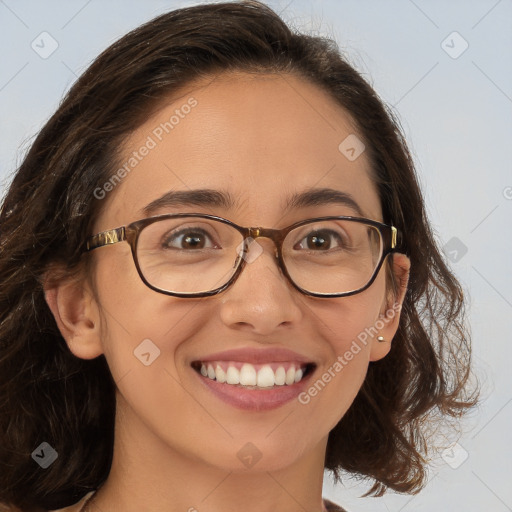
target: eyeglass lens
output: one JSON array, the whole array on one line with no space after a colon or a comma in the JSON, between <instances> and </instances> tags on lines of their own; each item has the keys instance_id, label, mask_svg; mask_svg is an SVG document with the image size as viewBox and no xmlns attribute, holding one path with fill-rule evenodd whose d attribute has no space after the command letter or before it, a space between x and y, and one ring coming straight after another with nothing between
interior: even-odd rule
<instances>
[{"instance_id":1,"label":"eyeglass lens","mask_svg":"<svg viewBox=\"0 0 512 512\"><path fill-rule=\"evenodd\" d=\"M232 226L219 221L191 216L187 217L163 219L146 226L140 233L137 246L137 257L140 269L148 283L163 291L192 294L211 291L224 285L235 273L244 249L242 234ZM382 236L377 228L360 222L336 219L312 222L298 227L289 232L283 243L282 252L284 264L292 280L301 288L313 293L337 294L358 290L369 282L380 260L383 249Z\"/></svg>"}]
</instances>

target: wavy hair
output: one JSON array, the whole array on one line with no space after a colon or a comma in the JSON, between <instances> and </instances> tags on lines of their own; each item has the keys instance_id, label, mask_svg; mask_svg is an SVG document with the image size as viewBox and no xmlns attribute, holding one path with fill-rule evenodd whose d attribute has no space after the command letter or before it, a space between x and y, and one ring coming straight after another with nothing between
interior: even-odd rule
<instances>
[{"instance_id":1,"label":"wavy hair","mask_svg":"<svg viewBox=\"0 0 512 512\"><path fill-rule=\"evenodd\" d=\"M379 362L371 363L364 384L349 410L329 434L325 465L339 480L342 470L371 481L372 486L367 494L382 495L387 488L406 493L417 493L426 482L426 457L431 431L448 420L456 420L476 402L477 391L470 386L470 338L464 315L463 289L445 263L429 223L413 163L396 116L341 53L336 43L329 38L307 35L291 29L271 8L255 0L192 6L164 13L127 34L101 53L66 94L59 107L39 133L15 174L0 209L0 502L28 511L68 506L102 484L107 477L112 463L115 414L115 384L103 355L93 360L80 360L70 352L45 301L43 285L46 274L58 266L63 274L80 276L88 272L88 258L80 251L104 202L94 200L94 191L112 176L119 162L119 146L169 95L197 79L231 71L291 74L319 86L351 115L366 146L372 166L371 173L379 193L384 220L402 231L401 249L411 260L410 278L399 325L390 353ZM30 456L44 440L58 452L57 460L44 471Z\"/></svg>"}]
</instances>

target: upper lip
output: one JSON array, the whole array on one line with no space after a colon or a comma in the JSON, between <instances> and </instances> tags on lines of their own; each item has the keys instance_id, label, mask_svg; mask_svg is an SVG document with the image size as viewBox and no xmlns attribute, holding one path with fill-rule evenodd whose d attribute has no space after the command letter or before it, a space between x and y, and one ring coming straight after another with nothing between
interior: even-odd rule
<instances>
[{"instance_id":1,"label":"upper lip","mask_svg":"<svg viewBox=\"0 0 512 512\"><path fill-rule=\"evenodd\" d=\"M246 348L239 348L215 353L196 359L195 361L207 362L208 361L233 361L244 362L252 364L261 364L275 362L294 362L308 364L314 361L293 351L283 348L270 348L266 349Z\"/></svg>"}]
</instances>

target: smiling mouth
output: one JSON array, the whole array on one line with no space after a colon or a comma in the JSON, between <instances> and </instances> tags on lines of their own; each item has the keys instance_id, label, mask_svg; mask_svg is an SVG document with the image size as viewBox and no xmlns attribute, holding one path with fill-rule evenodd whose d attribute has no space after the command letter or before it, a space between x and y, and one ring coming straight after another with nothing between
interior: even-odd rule
<instances>
[{"instance_id":1,"label":"smiling mouth","mask_svg":"<svg viewBox=\"0 0 512 512\"><path fill-rule=\"evenodd\" d=\"M195 361L191 363L193 369L204 377L217 382L245 389L274 389L281 386L286 387L297 383L313 372L316 367L315 363L282 362L273 362L258 364L236 361Z\"/></svg>"}]
</instances>

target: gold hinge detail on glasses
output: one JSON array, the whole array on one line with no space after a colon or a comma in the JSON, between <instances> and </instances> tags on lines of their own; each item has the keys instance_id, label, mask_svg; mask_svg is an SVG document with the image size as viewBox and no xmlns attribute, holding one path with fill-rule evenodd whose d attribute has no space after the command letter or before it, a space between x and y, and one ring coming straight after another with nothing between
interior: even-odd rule
<instances>
[{"instance_id":1,"label":"gold hinge detail on glasses","mask_svg":"<svg viewBox=\"0 0 512 512\"><path fill-rule=\"evenodd\" d=\"M90 250L95 248L99 246L114 244L123 240L124 240L125 233L124 226L123 228L110 230L99 233L92 239L94 240L87 241L86 250Z\"/></svg>"}]
</instances>

